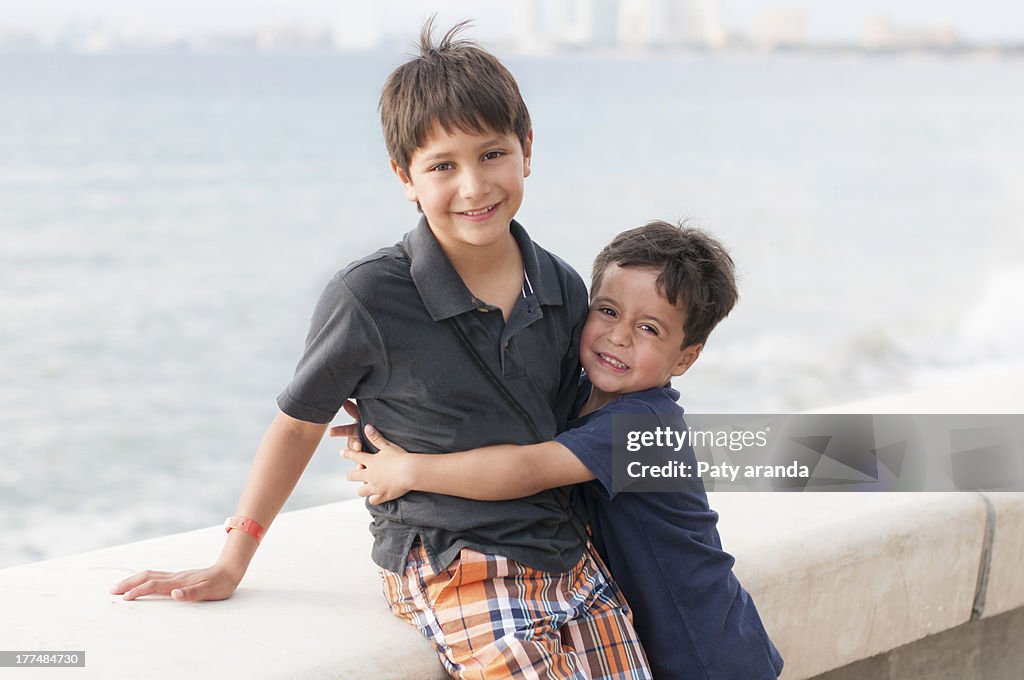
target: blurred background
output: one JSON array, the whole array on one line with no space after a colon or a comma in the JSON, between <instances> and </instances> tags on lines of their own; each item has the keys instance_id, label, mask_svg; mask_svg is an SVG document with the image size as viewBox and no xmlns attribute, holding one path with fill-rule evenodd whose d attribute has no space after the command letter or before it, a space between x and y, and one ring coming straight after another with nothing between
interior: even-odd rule
<instances>
[{"instance_id":1,"label":"blurred background","mask_svg":"<svg viewBox=\"0 0 1024 680\"><path fill-rule=\"evenodd\" d=\"M520 218L536 240L589 276L590 259L614 234L653 219L687 219L712 231L730 247L740 272L741 303L715 332L696 367L676 382L687 410L699 412L787 412L929 386L952 375L1024 362L1024 8L998 1L602 0L350 3L325 0L36 2L5 8L0 27L0 567L216 524L232 512L257 444L299 357L313 305L326 280L346 263L400 238L418 219L388 169L375 106L384 77L405 59L424 19L435 11L442 29L466 17L475 21L469 33L502 58L518 79L535 123L535 155ZM334 440L324 443L286 509L354 497Z\"/></svg>"}]
</instances>

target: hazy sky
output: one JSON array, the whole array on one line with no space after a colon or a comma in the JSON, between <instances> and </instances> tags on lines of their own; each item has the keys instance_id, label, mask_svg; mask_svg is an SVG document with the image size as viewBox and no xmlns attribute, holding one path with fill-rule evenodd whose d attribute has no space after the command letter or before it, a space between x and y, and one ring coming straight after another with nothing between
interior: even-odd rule
<instances>
[{"instance_id":1,"label":"hazy sky","mask_svg":"<svg viewBox=\"0 0 1024 680\"><path fill-rule=\"evenodd\" d=\"M501 39L513 24L515 0L383 0L379 2L331 0L87 0L33 0L29 2L8 3L0 17L0 30L5 26L47 32L57 31L75 21L88 24L97 21L110 27L132 26L150 32L206 32L250 29L263 24L287 21L312 25L331 25L347 12L377 11L385 33L414 33L423 17L437 10L443 23L467 17L476 19L476 36L482 39ZM952 24L966 40L1024 40L1024 4L1000 0L787 0L719 0L726 28L741 30L749 27L756 13L766 8L805 7L808 34L811 39L860 38L867 17L884 16L900 25L925 26L943 21Z\"/></svg>"}]
</instances>

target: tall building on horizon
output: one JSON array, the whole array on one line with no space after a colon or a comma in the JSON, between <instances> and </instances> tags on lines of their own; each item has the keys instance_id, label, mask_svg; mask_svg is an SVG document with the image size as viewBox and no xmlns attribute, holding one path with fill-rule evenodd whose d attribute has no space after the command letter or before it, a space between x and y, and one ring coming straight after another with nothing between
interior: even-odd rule
<instances>
[{"instance_id":1,"label":"tall building on horizon","mask_svg":"<svg viewBox=\"0 0 1024 680\"><path fill-rule=\"evenodd\" d=\"M773 49L784 46L793 46L803 44L806 38L806 11L801 7L771 7L762 10L755 16L750 35L751 39L756 46L762 49Z\"/></svg>"},{"instance_id":2,"label":"tall building on horizon","mask_svg":"<svg viewBox=\"0 0 1024 680\"><path fill-rule=\"evenodd\" d=\"M668 0L664 8L665 44L670 45L711 48L721 48L725 42L725 32L721 19L719 0Z\"/></svg>"},{"instance_id":3,"label":"tall building on horizon","mask_svg":"<svg viewBox=\"0 0 1024 680\"><path fill-rule=\"evenodd\" d=\"M720 0L546 0L518 0L516 7L516 44L526 51L543 51L560 48L621 47L628 49L644 49L652 47L699 47L715 49L725 45L725 32L720 15Z\"/></svg>"},{"instance_id":4,"label":"tall building on horizon","mask_svg":"<svg viewBox=\"0 0 1024 680\"><path fill-rule=\"evenodd\" d=\"M618 41L618 9L619 0L581 0L584 10L588 41L590 45L602 47L611 47L616 45Z\"/></svg>"},{"instance_id":5,"label":"tall building on horizon","mask_svg":"<svg viewBox=\"0 0 1024 680\"><path fill-rule=\"evenodd\" d=\"M515 7L515 41L518 47L527 51L544 51L557 48L604 47L616 45L618 38L618 0L518 0Z\"/></svg>"},{"instance_id":6,"label":"tall building on horizon","mask_svg":"<svg viewBox=\"0 0 1024 680\"><path fill-rule=\"evenodd\" d=\"M514 9L514 42L519 49L526 51L533 51L541 44L540 27L540 13L542 6L541 0L517 0Z\"/></svg>"},{"instance_id":7,"label":"tall building on horizon","mask_svg":"<svg viewBox=\"0 0 1024 680\"><path fill-rule=\"evenodd\" d=\"M620 0L618 15L618 41L621 46L630 49L643 49L659 42L658 27L655 21L655 0Z\"/></svg>"}]
</instances>

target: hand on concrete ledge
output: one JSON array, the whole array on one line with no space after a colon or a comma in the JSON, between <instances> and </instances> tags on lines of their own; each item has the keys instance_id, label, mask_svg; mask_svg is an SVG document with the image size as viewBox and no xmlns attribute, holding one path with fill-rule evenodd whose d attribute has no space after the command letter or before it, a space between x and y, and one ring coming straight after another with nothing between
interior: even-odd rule
<instances>
[{"instance_id":1,"label":"hand on concrete ledge","mask_svg":"<svg viewBox=\"0 0 1024 680\"><path fill-rule=\"evenodd\" d=\"M112 590L112 594L124 594L124 600L133 600L139 597L156 594L169 596L178 601L211 601L228 599L233 594L241 580L241 576L225 566L218 564L208 568L176 572L150 571L140 572L118 583Z\"/></svg>"}]
</instances>

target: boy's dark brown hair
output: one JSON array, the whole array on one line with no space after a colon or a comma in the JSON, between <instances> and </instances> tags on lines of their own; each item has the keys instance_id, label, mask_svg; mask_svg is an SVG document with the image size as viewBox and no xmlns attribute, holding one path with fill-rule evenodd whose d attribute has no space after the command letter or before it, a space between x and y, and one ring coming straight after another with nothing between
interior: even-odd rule
<instances>
[{"instance_id":1,"label":"boy's dark brown hair","mask_svg":"<svg viewBox=\"0 0 1024 680\"><path fill-rule=\"evenodd\" d=\"M383 87L379 107L386 145L390 157L407 174L413 152L423 145L436 122L450 133L456 130L479 133L492 130L501 134L515 133L524 149L531 125L529 114L513 76L495 57L470 40L457 38L459 33L471 23L465 20L451 28L436 45L433 39L433 16L422 27L418 55L393 71Z\"/></svg>"},{"instance_id":2,"label":"boy's dark brown hair","mask_svg":"<svg viewBox=\"0 0 1024 680\"><path fill-rule=\"evenodd\" d=\"M719 322L727 316L738 300L733 261L722 244L702 230L658 220L620 234L598 254L593 264L591 295L595 295L600 288L604 273L609 266L635 267L659 271L657 282L658 291L673 305L682 308L687 316L684 325L684 346L705 343L710 333Z\"/></svg>"}]
</instances>

